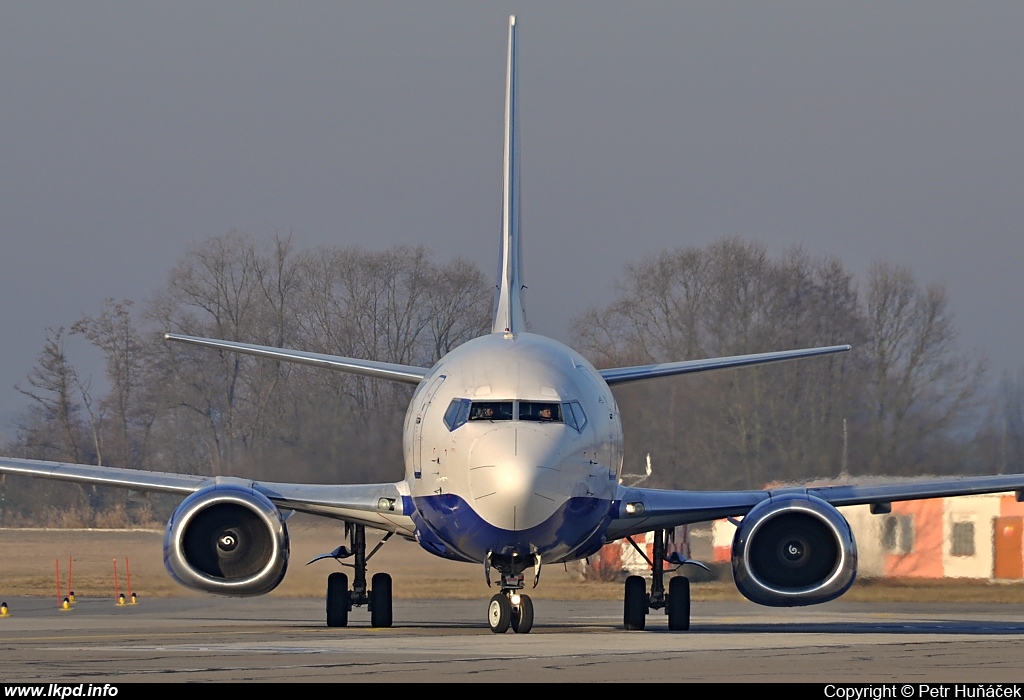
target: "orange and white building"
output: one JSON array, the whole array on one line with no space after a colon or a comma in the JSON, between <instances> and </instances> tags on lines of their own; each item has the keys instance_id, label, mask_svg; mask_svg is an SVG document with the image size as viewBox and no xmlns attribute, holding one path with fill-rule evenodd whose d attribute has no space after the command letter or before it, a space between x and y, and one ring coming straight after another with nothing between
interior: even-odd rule
<instances>
[{"instance_id":1,"label":"orange and white building","mask_svg":"<svg viewBox=\"0 0 1024 700\"><path fill-rule=\"evenodd\" d=\"M864 577L942 578L947 577L998 580L1024 580L1024 503L1018 502L1013 494L989 495L893 502L891 513L872 515L867 505L839 508L853 529L858 551L858 575ZM713 523L713 559L717 562L729 561L735 526L726 519Z\"/></svg>"}]
</instances>

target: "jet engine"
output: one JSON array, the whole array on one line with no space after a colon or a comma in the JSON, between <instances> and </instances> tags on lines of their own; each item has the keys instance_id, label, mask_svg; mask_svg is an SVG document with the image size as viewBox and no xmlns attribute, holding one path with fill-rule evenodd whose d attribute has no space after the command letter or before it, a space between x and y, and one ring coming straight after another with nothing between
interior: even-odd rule
<instances>
[{"instance_id":1,"label":"jet engine","mask_svg":"<svg viewBox=\"0 0 1024 700\"><path fill-rule=\"evenodd\" d=\"M187 497L172 514L165 533L164 558L166 568L175 579L187 587L217 594L235 596L252 596L264 594L274 589L285 576L289 554L289 539L282 514L271 501L242 482L238 484L220 483L200 490Z\"/></svg>"},{"instance_id":2,"label":"jet engine","mask_svg":"<svg viewBox=\"0 0 1024 700\"><path fill-rule=\"evenodd\" d=\"M735 534L732 547L732 567L737 588L748 599L758 604L777 607L811 605L831 600L843 594L852 584L856 574L857 558L855 541L848 523L835 507L816 497L802 493L776 495L758 504L744 517Z\"/></svg>"}]
</instances>

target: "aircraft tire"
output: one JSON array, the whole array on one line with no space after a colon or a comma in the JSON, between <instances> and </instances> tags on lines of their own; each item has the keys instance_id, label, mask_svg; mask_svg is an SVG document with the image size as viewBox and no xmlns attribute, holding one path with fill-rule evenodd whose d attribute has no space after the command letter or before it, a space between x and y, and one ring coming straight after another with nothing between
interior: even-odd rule
<instances>
[{"instance_id":1,"label":"aircraft tire","mask_svg":"<svg viewBox=\"0 0 1024 700\"><path fill-rule=\"evenodd\" d=\"M393 619L392 610L392 577L386 573L378 573L373 575L371 582L371 588L369 596L369 602L371 617L371 626L377 628L391 628Z\"/></svg>"},{"instance_id":2,"label":"aircraft tire","mask_svg":"<svg viewBox=\"0 0 1024 700\"><path fill-rule=\"evenodd\" d=\"M520 634L525 634L531 631L534 621L534 608L532 600L529 596L524 594L520 596L520 603L519 607L512 610L511 621L511 626L514 632Z\"/></svg>"},{"instance_id":3,"label":"aircraft tire","mask_svg":"<svg viewBox=\"0 0 1024 700\"><path fill-rule=\"evenodd\" d=\"M493 633L500 634L505 633L509 628L511 624L512 612L512 606L507 595L503 593L499 593L492 596L489 603L487 616L489 627Z\"/></svg>"},{"instance_id":4,"label":"aircraft tire","mask_svg":"<svg viewBox=\"0 0 1024 700\"><path fill-rule=\"evenodd\" d=\"M624 629L641 631L645 629L645 621L647 610L646 580L639 576L628 576L625 582L624 601Z\"/></svg>"},{"instance_id":5,"label":"aircraft tire","mask_svg":"<svg viewBox=\"0 0 1024 700\"><path fill-rule=\"evenodd\" d=\"M669 580L669 592L667 604L668 626L670 631L687 631L690 626L690 591L689 580L685 577L674 577Z\"/></svg>"},{"instance_id":6,"label":"aircraft tire","mask_svg":"<svg viewBox=\"0 0 1024 700\"><path fill-rule=\"evenodd\" d=\"M327 627L346 627L348 622L348 615L350 604L350 596L348 588L348 578L346 574L340 572L336 572L329 575L328 579L326 599Z\"/></svg>"}]
</instances>

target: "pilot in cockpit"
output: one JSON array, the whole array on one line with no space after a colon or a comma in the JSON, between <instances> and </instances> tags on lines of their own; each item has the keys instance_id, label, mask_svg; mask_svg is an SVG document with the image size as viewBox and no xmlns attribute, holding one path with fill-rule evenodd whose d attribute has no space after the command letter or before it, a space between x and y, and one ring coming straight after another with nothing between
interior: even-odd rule
<instances>
[{"instance_id":1,"label":"pilot in cockpit","mask_svg":"<svg viewBox=\"0 0 1024 700\"><path fill-rule=\"evenodd\" d=\"M488 405L481 405L477 406L474 406L472 415L470 420L493 420L494 416L494 408Z\"/></svg>"}]
</instances>

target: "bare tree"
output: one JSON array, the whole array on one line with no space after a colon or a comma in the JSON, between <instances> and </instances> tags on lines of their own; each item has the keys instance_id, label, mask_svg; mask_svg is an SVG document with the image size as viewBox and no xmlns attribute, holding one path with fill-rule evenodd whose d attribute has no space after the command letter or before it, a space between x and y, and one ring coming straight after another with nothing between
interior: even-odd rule
<instances>
[{"instance_id":1,"label":"bare tree","mask_svg":"<svg viewBox=\"0 0 1024 700\"><path fill-rule=\"evenodd\" d=\"M89 450L90 429L82 418L83 398L86 405L91 405L92 399L88 392L88 384L80 382L67 353L66 330L62 328L48 328L43 348L27 378L28 388L15 385L16 389L32 401L26 412L18 421L16 436L5 448L7 453L28 458L72 462L92 462L96 455ZM39 518L36 522L59 525L89 525L83 520L90 511L90 496L96 490L76 484L65 484L25 478L13 477L3 480L4 520L18 522L25 517ZM97 448L102 444L95 432ZM92 422L93 429L98 429L98 423Z\"/></svg>"},{"instance_id":2,"label":"bare tree","mask_svg":"<svg viewBox=\"0 0 1024 700\"><path fill-rule=\"evenodd\" d=\"M600 364L637 364L849 342L856 348L848 355L694 377L617 389L630 435L640 435L641 445L627 445L627 460L657 447L662 479L675 479L675 484L758 487L769 481L805 479L812 475L837 475L847 462L847 444L854 471L904 474L964 468L973 409L977 406L983 363L970 360L956 348L956 336L944 288L918 285L909 270L880 263L871 268L862 298L855 278L834 258L814 259L798 246L773 260L758 243L729 238L702 249L671 250L626 267L618 298L607 307L588 311L573 324L579 346Z\"/></svg>"},{"instance_id":3,"label":"bare tree","mask_svg":"<svg viewBox=\"0 0 1024 700\"><path fill-rule=\"evenodd\" d=\"M861 459L866 471L873 473L916 473L922 470L944 470L951 459L951 433L976 405L984 369L983 361L969 359L955 347L956 336L945 289L939 285L920 286L908 268L876 262L869 271L866 313L869 335L869 376L865 391L867 434L867 450Z\"/></svg>"},{"instance_id":4,"label":"bare tree","mask_svg":"<svg viewBox=\"0 0 1024 700\"><path fill-rule=\"evenodd\" d=\"M491 296L488 283L479 269L465 259L457 258L446 265L432 265L427 286L426 303L432 347L429 361L431 365L456 347L471 339L488 332L491 320Z\"/></svg>"},{"instance_id":5,"label":"bare tree","mask_svg":"<svg viewBox=\"0 0 1024 700\"><path fill-rule=\"evenodd\" d=\"M1005 375L999 386L1000 438L1000 448L999 473L1012 473L1024 470L1024 370L1020 370L1015 376Z\"/></svg>"},{"instance_id":6,"label":"bare tree","mask_svg":"<svg viewBox=\"0 0 1024 700\"><path fill-rule=\"evenodd\" d=\"M257 245L250 236L234 231L209 239L189 252L173 269L166 289L155 297L149 307L148 317L164 330L251 342L265 340L258 331L265 331L271 326L260 321L266 295L261 272L270 265L260 265ZM240 354L168 345L163 356L163 374L172 380L166 385L165 400L173 409L186 411L201 419L201 424L194 427L205 446L201 453L213 473L230 473L236 463L235 450L251 443L257 420L253 414L251 396L246 393L245 374L254 361Z\"/></svg>"},{"instance_id":7,"label":"bare tree","mask_svg":"<svg viewBox=\"0 0 1024 700\"><path fill-rule=\"evenodd\" d=\"M480 272L462 260L438 266L425 249L400 247L378 252L356 248L340 249L322 248L299 256L303 295L298 314L302 347L315 351L429 367L452 347L488 329L491 291ZM355 376L302 370L295 376L303 400L295 403L304 418L295 422L302 432L302 444L319 446L318 462L345 467L348 477L355 473L380 479L382 462L391 465L389 474L397 476L401 466L400 426L410 395L409 387Z\"/></svg>"},{"instance_id":8,"label":"bare tree","mask_svg":"<svg viewBox=\"0 0 1024 700\"><path fill-rule=\"evenodd\" d=\"M86 457L83 448L85 429L80 416L82 406L79 394L81 387L76 372L67 355L65 328L47 328L47 337L37 363L26 378L30 388L14 387L21 393L32 400L28 415L29 421L19 426L22 445L40 458L61 461L77 462Z\"/></svg>"},{"instance_id":9,"label":"bare tree","mask_svg":"<svg viewBox=\"0 0 1024 700\"><path fill-rule=\"evenodd\" d=\"M147 392L147 373L152 362L152 348L143 341L132 315L133 301L108 299L99 315L95 317L85 316L72 327L72 333L82 335L104 353L106 375L111 391L100 403L98 409L101 416L112 416L114 443L107 451L107 463L137 469L146 463L149 432L156 414ZM93 418L92 405L89 401L85 406ZM91 420L93 424L106 422Z\"/></svg>"}]
</instances>

